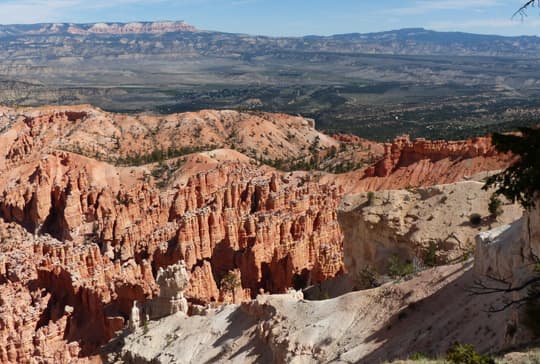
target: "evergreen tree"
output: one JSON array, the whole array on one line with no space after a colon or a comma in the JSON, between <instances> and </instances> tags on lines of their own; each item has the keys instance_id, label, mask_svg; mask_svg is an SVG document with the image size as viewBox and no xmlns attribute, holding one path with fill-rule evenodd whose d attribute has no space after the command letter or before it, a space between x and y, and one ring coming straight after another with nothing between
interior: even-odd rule
<instances>
[{"instance_id":1,"label":"evergreen tree","mask_svg":"<svg viewBox=\"0 0 540 364\"><path fill-rule=\"evenodd\" d=\"M505 134L493 134L493 142L497 150L501 152L510 152L517 156L518 160L501 173L489 177L484 187L485 191L491 187L497 187L495 193L503 195L513 202L518 202L526 208L534 207L536 195L540 190L540 129L536 128L520 128L521 135Z\"/></svg>"}]
</instances>

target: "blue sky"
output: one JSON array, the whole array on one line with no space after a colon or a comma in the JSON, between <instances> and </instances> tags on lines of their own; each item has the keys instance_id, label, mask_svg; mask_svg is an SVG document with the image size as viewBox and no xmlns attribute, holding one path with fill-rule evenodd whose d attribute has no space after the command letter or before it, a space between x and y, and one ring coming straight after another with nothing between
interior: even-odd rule
<instances>
[{"instance_id":1,"label":"blue sky","mask_svg":"<svg viewBox=\"0 0 540 364\"><path fill-rule=\"evenodd\" d=\"M423 27L436 30L473 32L487 34L519 35L523 34L540 35L540 9L532 8L525 19L512 18L512 14L524 0L379 0L375 1L355 0L0 0L0 24L50 22L78 22L164 20L183 20L201 29L268 35L297 35L318 34L322 35L357 32L371 32L409 27Z\"/></svg>"}]
</instances>

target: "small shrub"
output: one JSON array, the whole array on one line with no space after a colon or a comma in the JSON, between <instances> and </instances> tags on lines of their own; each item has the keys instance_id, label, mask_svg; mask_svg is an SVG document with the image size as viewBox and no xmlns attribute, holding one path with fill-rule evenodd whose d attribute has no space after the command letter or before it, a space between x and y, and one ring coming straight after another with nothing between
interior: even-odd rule
<instances>
[{"instance_id":1,"label":"small shrub","mask_svg":"<svg viewBox=\"0 0 540 364\"><path fill-rule=\"evenodd\" d=\"M488 205L488 212L489 210L491 216L495 218L503 214L502 205L502 201L494 194L493 194L490 199Z\"/></svg>"},{"instance_id":2,"label":"small shrub","mask_svg":"<svg viewBox=\"0 0 540 364\"><path fill-rule=\"evenodd\" d=\"M415 256L410 263L412 266L412 272L415 273L420 272L426 269L426 266L422 259L419 258Z\"/></svg>"},{"instance_id":3,"label":"small shrub","mask_svg":"<svg viewBox=\"0 0 540 364\"><path fill-rule=\"evenodd\" d=\"M198 125L193 129L193 136L196 138L200 138L203 130L202 126Z\"/></svg>"},{"instance_id":4,"label":"small shrub","mask_svg":"<svg viewBox=\"0 0 540 364\"><path fill-rule=\"evenodd\" d=\"M322 301L320 300L325 300L330 299L330 297L328 291L329 290L323 290L325 291L319 290L317 298L317 300Z\"/></svg>"},{"instance_id":5,"label":"small shrub","mask_svg":"<svg viewBox=\"0 0 540 364\"><path fill-rule=\"evenodd\" d=\"M437 253L438 247L436 243L434 242L430 242L429 246L426 251L425 253L424 260L424 264L429 267L433 267L437 265Z\"/></svg>"},{"instance_id":6,"label":"small shrub","mask_svg":"<svg viewBox=\"0 0 540 364\"><path fill-rule=\"evenodd\" d=\"M371 191L367 193L367 201L369 206L373 206L375 200L375 196L374 192Z\"/></svg>"},{"instance_id":7,"label":"small shrub","mask_svg":"<svg viewBox=\"0 0 540 364\"><path fill-rule=\"evenodd\" d=\"M292 141L295 137L295 136L291 131L287 131L287 135L286 138L288 141Z\"/></svg>"},{"instance_id":8,"label":"small shrub","mask_svg":"<svg viewBox=\"0 0 540 364\"><path fill-rule=\"evenodd\" d=\"M380 286L380 284L377 278L377 273L375 269L371 266L367 265L360 271L359 276L360 285L364 288L374 288Z\"/></svg>"},{"instance_id":9,"label":"small shrub","mask_svg":"<svg viewBox=\"0 0 540 364\"><path fill-rule=\"evenodd\" d=\"M476 226L480 225L482 221L482 217L481 215L477 213L470 214L469 221L472 226Z\"/></svg>"},{"instance_id":10,"label":"small shrub","mask_svg":"<svg viewBox=\"0 0 540 364\"><path fill-rule=\"evenodd\" d=\"M417 352L410 355L409 360L416 361L420 361L429 360L429 357L425 354L421 352Z\"/></svg>"},{"instance_id":11,"label":"small shrub","mask_svg":"<svg viewBox=\"0 0 540 364\"><path fill-rule=\"evenodd\" d=\"M166 348L169 347L174 340L175 338L173 334L170 333L166 335L166 344L165 346Z\"/></svg>"},{"instance_id":12,"label":"small shrub","mask_svg":"<svg viewBox=\"0 0 540 364\"><path fill-rule=\"evenodd\" d=\"M226 291L233 292L235 288L240 286L241 284L240 280L237 274L236 274L232 272L227 272L222 278L220 282L220 287Z\"/></svg>"},{"instance_id":13,"label":"small shrub","mask_svg":"<svg viewBox=\"0 0 540 364\"><path fill-rule=\"evenodd\" d=\"M479 354L475 350L473 345L456 343L447 353L447 362L455 364L495 364L494 359L488 356Z\"/></svg>"},{"instance_id":14,"label":"small shrub","mask_svg":"<svg viewBox=\"0 0 540 364\"><path fill-rule=\"evenodd\" d=\"M475 246L473 245L469 245L469 248L464 251L462 256L461 259L462 262L465 262L475 255Z\"/></svg>"},{"instance_id":15,"label":"small shrub","mask_svg":"<svg viewBox=\"0 0 540 364\"><path fill-rule=\"evenodd\" d=\"M392 278L399 278L407 276L413 274L415 271L412 262L408 261L402 262L397 255L393 255L389 260L388 273Z\"/></svg>"}]
</instances>

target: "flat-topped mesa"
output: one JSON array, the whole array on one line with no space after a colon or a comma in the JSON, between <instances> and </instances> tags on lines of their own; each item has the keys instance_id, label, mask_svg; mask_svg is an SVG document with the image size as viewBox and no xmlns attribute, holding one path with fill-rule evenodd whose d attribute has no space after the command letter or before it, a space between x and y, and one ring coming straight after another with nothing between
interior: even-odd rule
<instances>
[{"instance_id":1,"label":"flat-topped mesa","mask_svg":"<svg viewBox=\"0 0 540 364\"><path fill-rule=\"evenodd\" d=\"M459 158L490 157L496 155L497 153L492 145L490 137L481 137L460 141L429 141L421 138L411 141L408 135L404 135L395 139L393 143L384 143L385 150L383 159L365 173L369 176L384 177L389 175L398 168L407 166L425 159L428 159L434 162L447 158Z\"/></svg>"},{"instance_id":2,"label":"flat-topped mesa","mask_svg":"<svg viewBox=\"0 0 540 364\"><path fill-rule=\"evenodd\" d=\"M94 34L105 35L149 34L160 34L176 32L197 32L198 30L193 26L183 21L160 21L158 22L140 22L118 23L93 23L83 24L63 23L41 24L19 26L15 25L0 26L0 33L20 36L25 35L90 35Z\"/></svg>"},{"instance_id":3,"label":"flat-topped mesa","mask_svg":"<svg viewBox=\"0 0 540 364\"><path fill-rule=\"evenodd\" d=\"M74 34L82 34L77 32L77 30L81 30L83 34L158 34L174 32L195 32L198 30L193 26L182 21L172 22L174 21L165 22L143 22L121 23L100 23L92 24L88 29L80 29L84 26L71 25L68 31Z\"/></svg>"}]
</instances>

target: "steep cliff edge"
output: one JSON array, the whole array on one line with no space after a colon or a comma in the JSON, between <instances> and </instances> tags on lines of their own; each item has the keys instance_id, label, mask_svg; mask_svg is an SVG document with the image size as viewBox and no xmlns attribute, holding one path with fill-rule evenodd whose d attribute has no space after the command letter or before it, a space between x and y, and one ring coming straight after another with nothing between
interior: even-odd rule
<instances>
[{"instance_id":1,"label":"steep cliff edge","mask_svg":"<svg viewBox=\"0 0 540 364\"><path fill-rule=\"evenodd\" d=\"M475 273L490 286L500 288L508 288L507 283L512 287L519 287L534 275L538 274L537 267L540 255L540 208L536 207L525 211L523 217L513 223L501 226L493 230L479 234L476 238L475 265ZM516 300L524 297L528 293L526 287L520 291L512 292L512 299ZM507 284L501 284L502 280Z\"/></svg>"},{"instance_id":2,"label":"steep cliff edge","mask_svg":"<svg viewBox=\"0 0 540 364\"><path fill-rule=\"evenodd\" d=\"M393 259L398 259L401 263L417 261L416 264L442 264L454 261L474 251L475 237L479 232L515 221L522 213L521 206L506 204L502 206L502 215L495 218L488 212L488 203L492 192L482 190L484 183L469 181L452 184L405 190L382 191L371 194L363 194L346 196L338 209L338 218L344 234L344 261L347 271L359 281L365 273L365 269L372 267L382 274L387 273ZM477 225L470 222L471 216L476 213L482 217Z\"/></svg>"},{"instance_id":3,"label":"steep cliff edge","mask_svg":"<svg viewBox=\"0 0 540 364\"><path fill-rule=\"evenodd\" d=\"M385 149L384 158L375 165L367 174L379 177L387 177L398 168L406 167L421 160L428 159L434 162L448 158L453 159L466 159L483 156L488 157L493 156L497 154L491 144L490 138L477 138L465 141L428 141L424 139L416 139L413 143L408 136L404 136L395 139L393 143L387 143L384 145Z\"/></svg>"},{"instance_id":4,"label":"steep cliff edge","mask_svg":"<svg viewBox=\"0 0 540 364\"><path fill-rule=\"evenodd\" d=\"M429 141L422 139L411 140L408 136L396 138L392 143L384 143L384 152L381 158L359 170L341 175L323 177L322 182L332 181L343 187L346 193L357 193L369 191L389 190L454 183L469 179L477 174L506 168L515 159L511 155L497 153L492 145L490 137L477 138L461 141Z\"/></svg>"}]
</instances>

